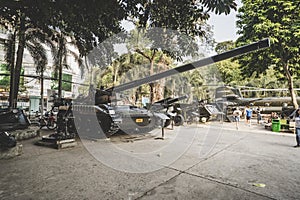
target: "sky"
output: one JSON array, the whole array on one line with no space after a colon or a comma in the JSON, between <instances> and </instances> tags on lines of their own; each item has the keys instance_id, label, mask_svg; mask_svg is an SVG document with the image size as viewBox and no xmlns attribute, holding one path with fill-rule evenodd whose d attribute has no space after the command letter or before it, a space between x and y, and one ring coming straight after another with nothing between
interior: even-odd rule
<instances>
[{"instance_id":1,"label":"sky","mask_svg":"<svg viewBox=\"0 0 300 200\"><path fill-rule=\"evenodd\" d=\"M236 22L237 18L236 17L237 11L232 10L230 14L228 15L224 15L226 14L219 15L211 14L211 16L208 22L213 28L214 37L216 41L217 42L221 42L229 40L235 40L238 38L236 26ZM241 0L236 0L236 2L238 6L238 8L241 7Z\"/></svg>"},{"instance_id":2,"label":"sky","mask_svg":"<svg viewBox=\"0 0 300 200\"><path fill-rule=\"evenodd\" d=\"M208 22L212 27L214 38L217 43L226 41L231 40L235 41L238 37L239 36L235 33L237 32L236 23L237 19L236 16L238 12L233 10L232 9L229 15L221 14L223 15L217 15L213 13L211 13ZM132 24L130 22L124 21L123 22L123 26L127 29L131 30L130 29L134 28ZM241 0L234 0L237 4L237 9L242 6Z\"/></svg>"}]
</instances>

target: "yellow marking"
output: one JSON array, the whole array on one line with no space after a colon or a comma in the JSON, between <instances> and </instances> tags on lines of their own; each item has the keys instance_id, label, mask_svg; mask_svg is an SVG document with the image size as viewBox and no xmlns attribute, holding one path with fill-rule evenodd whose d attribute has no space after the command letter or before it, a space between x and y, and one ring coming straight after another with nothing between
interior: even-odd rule
<instances>
[{"instance_id":1,"label":"yellow marking","mask_svg":"<svg viewBox=\"0 0 300 200\"><path fill-rule=\"evenodd\" d=\"M142 123L143 121L143 119L141 118L139 118L135 120L137 124L138 123Z\"/></svg>"}]
</instances>

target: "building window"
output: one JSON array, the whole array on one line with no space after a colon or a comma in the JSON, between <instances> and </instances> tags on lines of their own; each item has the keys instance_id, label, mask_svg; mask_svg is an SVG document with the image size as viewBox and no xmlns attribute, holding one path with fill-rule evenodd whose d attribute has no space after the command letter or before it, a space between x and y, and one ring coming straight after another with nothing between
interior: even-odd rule
<instances>
[{"instance_id":1,"label":"building window","mask_svg":"<svg viewBox=\"0 0 300 200\"><path fill-rule=\"evenodd\" d=\"M63 79L62 86L62 90L70 92L72 91L72 75L68 74L64 74L63 72L62 77L62 81ZM58 80L53 80L51 84L51 89L57 90L58 88Z\"/></svg>"}]
</instances>

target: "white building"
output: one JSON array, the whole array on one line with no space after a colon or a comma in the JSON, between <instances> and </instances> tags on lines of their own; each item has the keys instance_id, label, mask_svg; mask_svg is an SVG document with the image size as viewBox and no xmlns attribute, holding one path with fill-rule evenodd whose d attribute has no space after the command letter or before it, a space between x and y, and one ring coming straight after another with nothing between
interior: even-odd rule
<instances>
[{"instance_id":1,"label":"white building","mask_svg":"<svg viewBox=\"0 0 300 200\"><path fill-rule=\"evenodd\" d=\"M25 91L21 93L19 91L18 103L18 107L27 108L31 113L39 110L40 99L41 85L39 78L26 77L26 75L33 75L40 76L36 72L36 70L33 59L27 50L25 48L23 59L24 79L24 83ZM67 98L74 98L78 96L78 89L79 85L75 83L82 83L83 81L81 78L81 76L78 64L75 60L71 55L67 57L67 64L71 67L68 69L63 69L63 77L68 79L69 83L64 83L64 89L66 89L62 91L62 97ZM48 63L46 69L44 73L44 88L43 95L46 104L44 108L50 109L52 104L49 100L49 96L54 92L55 85L57 85L57 81L46 79L53 77L54 67L51 54L49 48L48 59ZM0 85L0 96L1 100L0 103L0 107L8 105L8 97L9 91ZM0 43L0 65L6 64L4 57L5 53L3 43ZM7 35L5 34L3 30L0 30L0 38L7 39ZM0 73L4 73L9 74L9 72L5 72L0 69ZM75 48L70 49L74 52L78 52ZM6 75L2 75L0 78L1 81Z\"/></svg>"}]
</instances>

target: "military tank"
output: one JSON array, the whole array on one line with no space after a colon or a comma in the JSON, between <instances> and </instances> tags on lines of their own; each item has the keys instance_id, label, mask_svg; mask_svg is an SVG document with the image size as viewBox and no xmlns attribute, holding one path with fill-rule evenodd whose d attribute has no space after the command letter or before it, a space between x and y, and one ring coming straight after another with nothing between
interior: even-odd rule
<instances>
[{"instance_id":1,"label":"military tank","mask_svg":"<svg viewBox=\"0 0 300 200\"><path fill-rule=\"evenodd\" d=\"M123 132L132 134L141 133L146 133L156 128L160 127L164 127L165 122L169 119L168 116L163 113L131 105L113 105L114 98L113 94L108 91L110 90L96 89L94 97L94 104L86 99L75 99L71 106L72 114L69 114L74 121L76 128L76 132L89 137L108 137L118 132ZM94 127L99 127L100 126L101 128L95 131Z\"/></svg>"},{"instance_id":2,"label":"military tank","mask_svg":"<svg viewBox=\"0 0 300 200\"><path fill-rule=\"evenodd\" d=\"M61 119L63 120L67 119L68 123L58 123L58 130L68 130L63 126L72 126L76 127L76 131L83 133L91 132L96 135L100 135L108 137L119 131L123 131L129 133L145 133L159 127L164 127L170 118L164 113L149 109L141 108L135 106L121 105L114 105L113 102L117 100L117 96L120 92L137 87L141 85L153 82L160 79L191 70L237 56L253 51L269 47L270 46L269 39L264 39L257 42L234 49L217 55L202 59L198 61L186 64L166 71L133 81L114 87L106 89L103 88L95 89L87 99L78 99L68 106L68 112L64 109L60 109L59 115L62 115ZM68 113L69 117L65 117L66 113ZM94 128L100 126L102 128L96 128L96 132Z\"/></svg>"}]
</instances>

